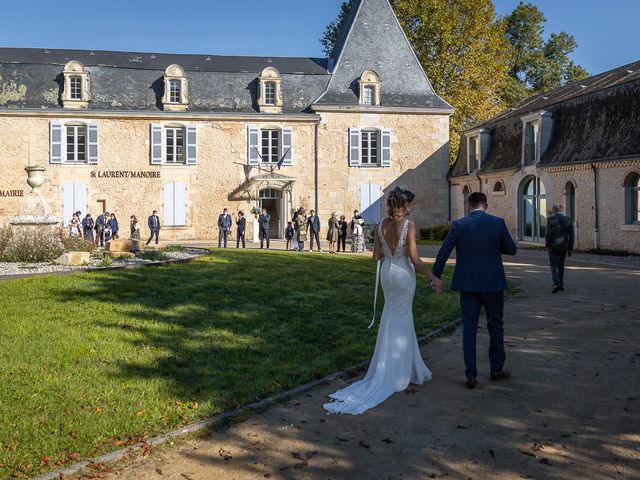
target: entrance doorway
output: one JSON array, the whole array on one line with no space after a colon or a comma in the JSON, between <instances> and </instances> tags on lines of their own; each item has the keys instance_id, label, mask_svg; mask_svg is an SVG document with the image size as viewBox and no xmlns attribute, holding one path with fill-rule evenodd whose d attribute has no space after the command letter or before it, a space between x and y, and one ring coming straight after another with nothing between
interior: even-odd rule
<instances>
[{"instance_id":1,"label":"entrance doorway","mask_svg":"<svg viewBox=\"0 0 640 480\"><path fill-rule=\"evenodd\" d=\"M286 222L286 215L282 191L272 188L260 189L259 196L260 209L265 208L270 216L270 229L269 233L271 238L283 238L284 224L283 222Z\"/></svg>"},{"instance_id":2,"label":"entrance doorway","mask_svg":"<svg viewBox=\"0 0 640 480\"><path fill-rule=\"evenodd\" d=\"M531 176L525 179L522 184L520 190L520 227L521 237L523 240L540 243L544 241L546 230L546 211L547 209L545 187L540 178Z\"/></svg>"}]
</instances>

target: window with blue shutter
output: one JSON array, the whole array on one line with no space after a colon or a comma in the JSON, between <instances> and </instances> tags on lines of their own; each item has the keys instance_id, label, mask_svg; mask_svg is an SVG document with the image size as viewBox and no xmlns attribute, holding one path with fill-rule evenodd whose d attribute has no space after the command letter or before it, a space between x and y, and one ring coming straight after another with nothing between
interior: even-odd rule
<instances>
[{"instance_id":1,"label":"window with blue shutter","mask_svg":"<svg viewBox=\"0 0 640 480\"><path fill-rule=\"evenodd\" d=\"M187 134L187 165L193 165L197 164L197 128L194 126L190 126L186 128Z\"/></svg>"},{"instance_id":2,"label":"window with blue shutter","mask_svg":"<svg viewBox=\"0 0 640 480\"><path fill-rule=\"evenodd\" d=\"M386 167L391 166L391 129L381 129L381 166Z\"/></svg>"},{"instance_id":3,"label":"window with blue shutter","mask_svg":"<svg viewBox=\"0 0 640 480\"><path fill-rule=\"evenodd\" d=\"M252 166L256 166L260 165L260 153L259 149L260 129L256 126L252 125L248 125L247 130L247 153L248 165Z\"/></svg>"},{"instance_id":4,"label":"window with blue shutter","mask_svg":"<svg viewBox=\"0 0 640 480\"><path fill-rule=\"evenodd\" d=\"M150 124L150 135L151 139L150 144L150 156L151 164L156 165L161 165L163 158L163 129L161 125L157 124Z\"/></svg>"},{"instance_id":5,"label":"window with blue shutter","mask_svg":"<svg viewBox=\"0 0 640 480\"><path fill-rule=\"evenodd\" d=\"M62 123L56 122L50 122L50 163L62 163L62 147L63 127Z\"/></svg>"},{"instance_id":6,"label":"window with blue shutter","mask_svg":"<svg viewBox=\"0 0 640 480\"><path fill-rule=\"evenodd\" d=\"M282 145L283 165L287 166L292 164L293 155L292 134L292 127L283 127L282 132Z\"/></svg>"},{"instance_id":7,"label":"window with blue shutter","mask_svg":"<svg viewBox=\"0 0 640 480\"><path fill-rule=\"evenodd\" d=\"M88 137L88 164L98 164L99 158L98 132L98 126L95 122L87 125Z\"/></svg>"},{"instance_id":8,"label":"window with blue shutter","mask_svg":"<svg viewBox=\"0 0 640 480\"><path fill-rule=\"evenodd\" d=\"M360 166L361 164L361 145L360 130L356 128L349 128L349 165L353 167Z\"/></svg>"}]
</instances>

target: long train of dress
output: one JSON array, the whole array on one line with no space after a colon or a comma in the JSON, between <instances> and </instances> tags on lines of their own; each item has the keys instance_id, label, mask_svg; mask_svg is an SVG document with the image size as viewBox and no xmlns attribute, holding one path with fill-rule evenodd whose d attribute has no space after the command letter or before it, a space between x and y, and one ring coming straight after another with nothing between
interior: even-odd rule
<instances>
[{"instance_id":1,"label":"long train of dress","mask_svg":"<svg viewBox=\"0 0 640 480\"><path fill-rule=\"evenodd\" d=\"M410 383L421 384L431 379L431 373L421 357L414 326L412 309L416 283L415 270L407 255L406 240L408 220L403 224L399 241L394 252L390 251L380 228L378 233L384 254L384 259L381 270L381 280L385 300L374 353L368 370L364 378L329 396L333 401L323 406L329 413L360 414L381 403L394 393L405 390Z\"/></svg>"}]
</instances>

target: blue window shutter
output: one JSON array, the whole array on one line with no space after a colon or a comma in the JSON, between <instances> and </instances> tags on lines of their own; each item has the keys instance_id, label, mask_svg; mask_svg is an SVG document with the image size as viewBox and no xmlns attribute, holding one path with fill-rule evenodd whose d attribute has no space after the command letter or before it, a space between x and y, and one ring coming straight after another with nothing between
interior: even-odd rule
<instances>
[{"instance_id":1,"label":"blue window shutter","mask_svg":"<svg viewBox=\"0 0 640 480\"><path fill-rule=\"evenodd\" d=\"M190 126L186 128L187 144L187 165L193 165L197 164L197 130L195 126Z\"/></svg>"},{"instance_id":2,"label":"blue window shutter","mask_svg":"<svg viewBox=\"0 0 640 480\"><path fill-rule=\"evenodd\" d=\"M247 153L248 165L255 166L261 165L260 164L259 143L260 131L258 127L254 125L248 125L247 129L248 133L248 149Z\"/></svg>"},{"instance_id":3,"label":"blue window shutter","mask_svg":"<svg viewBox=\"0 0 640 480\"><path fill-rule=\"evenodd\" d=\"M282 132L282 155L284 156L283 165L292 165L293 154L292 133L292 127L283 127Z\"/></svg>"},{"instance_id":4,"label":"blue window shutter","mask_svg":"<svg viewBox=\"0 0 640 480\"><path fill-rule=\"evenodd\" d=\"M174 196L174 192L175 182L171 182L164 185L163 194L163 210L164 216L163 220L164 225L169 226L175 225Z\"/></svg>"},{"instance_id":5,"label":"blue window shutter","mask_svg":"<svg viewBox=\"0 0 640 480\"><path fill-rule=\"evenodd\" d=\"M359 129L355 128L349 128L349 165L353 167L360 166L361 164L361 133Z\"/></svg>"},{"instance_id":6,"label":"blue window shutter","mask_svg":"<svg viewBox=\"0 0 640 480\"><path fill-rule=\"evenodd\" d=\"M381 129L381 166L386 167L391 166L391 129Z\"/></svg>"},{"instance_id":7,"label":"blue window shutter","mask_svg":"<svg viewBox=\"0 0 640 480\"><path fill-rule=\"evenodd\" d=\"M62 144L63 132L62 134L63 127L62 123L56 122L50 122L50 163L62 163Z\"/></svg>"},{"instance_id":8,"label":"blue window shutter","mask_svg":"<svg viewBox=\"0 0 640 480\"><path fill-rule=\"evenodd\" d=\"M88 164L98 164L99 158L98 132L98 124L92 123L87 125L88 147Z\"/></svg>"},{"instance_id":9,"label":"blue window shutter","mask_svg":"<svg viewBox=\"0 0 640 480\"><path fill-rule=\"evenodd\" d=\"M150 150L151 160L151 164L156 165L161 165L163 158L163 141L162 143L163 131L162 126L158 124L151 124L150 128L151 130L150 137L151 135Z\"/></svg>"}]
</instances>

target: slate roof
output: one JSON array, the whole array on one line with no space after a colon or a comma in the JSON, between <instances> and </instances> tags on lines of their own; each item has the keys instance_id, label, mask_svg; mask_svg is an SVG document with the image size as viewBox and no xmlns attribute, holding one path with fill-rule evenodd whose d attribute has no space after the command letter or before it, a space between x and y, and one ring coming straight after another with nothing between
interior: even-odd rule
<instances>
[{"instance_id":1,"label":"slate roof","mask_svg":"<svg viewBox=\"0 0 640 480\"><path fill-rule=\"evenodd\" d=\"M521 167L522 126L521 116L544 110L553 114L552 136L548 147L541 157L538 166L577 164L606 161L632 156L640 157L640 61L638 61L530 98L515 107L466 130L487 129L491 132L491 145L479 173ZM457 160L450 170L450 176L466 175L466 141L463 135Z\"/></svg>"},{"instance_id":2,"label":"slate roof","mask_svg":"<svg viewBox=\"0 0 640 480\"><path fill-rule=\"evenodd\" d=\"M334 48L332 55L333 71L327 90L317 101L317 105L359 105L358 81L364 70L373 70L378 74L381 84L381 106L425 108L453 111L452 107L436 94L403 31L388 0L355 0L352 8Z\"/></svg>"}]
</instances>

